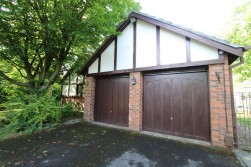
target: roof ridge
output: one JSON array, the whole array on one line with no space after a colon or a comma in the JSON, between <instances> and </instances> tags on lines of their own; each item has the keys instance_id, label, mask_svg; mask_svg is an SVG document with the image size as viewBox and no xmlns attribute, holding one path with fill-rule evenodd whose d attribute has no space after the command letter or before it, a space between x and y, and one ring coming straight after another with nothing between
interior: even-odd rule
<instances>
[{"instance_id":1,"label":"roof ridge","mask_svg":"<svg viewBox=\"0 0 251 167\"><path fill-rule=\"evenodd\" d=\"M209 35L204 33L200 31L195 30L191 28L186 27L182 25L174 23L175 22L168 21L162 18L161 18L151 15L141 12L137 11L132 11L129 16L128 18L130 18L133 13L134 13L145 16L146 17L148 17L157 21L164 22L162 23L168 24L175 27L185 30L198 35L215 41L223 44L226 45L236 48L242 48L242 46L235 44L234 44L227 40L217 37L213 35Z\"/></svg>"}]
</instances>

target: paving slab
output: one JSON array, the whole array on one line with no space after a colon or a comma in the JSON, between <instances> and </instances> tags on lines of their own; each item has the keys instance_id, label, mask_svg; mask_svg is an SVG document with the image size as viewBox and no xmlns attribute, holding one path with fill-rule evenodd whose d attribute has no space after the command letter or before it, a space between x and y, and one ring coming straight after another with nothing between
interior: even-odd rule
<instances>
[{"instance_id":1,"label":"paving slab","mask_svg":"<svg viewBox=\"0 0 251 167\"><path fill-rule=\"evenodd\" d=\"M234 152L236 156L239 160L241 163L243 167L251 167L251 154L250 152L238 149L235 149Z\"/></svg>"},{"instance_id":2,"label":"paving slab","mask_svg":"<svg viewBox=\"0 0 251 167\"><path fill-rule=\"evenodd\" d=\"M213 167L217 166L224 167L241 167L240 163L232 151L228 151L223 149L219 149L191 144L187 144L167 139L160 138L118 129L109 128L82 122L75 123L73 124L61 125L61 126L52 130L6 140L0 142L0 167L5 167L22 166L29 167L33 166L38 167L53 167L57 166L64 167L119 167L201 167Z\"/></svg>"}]
</instances>

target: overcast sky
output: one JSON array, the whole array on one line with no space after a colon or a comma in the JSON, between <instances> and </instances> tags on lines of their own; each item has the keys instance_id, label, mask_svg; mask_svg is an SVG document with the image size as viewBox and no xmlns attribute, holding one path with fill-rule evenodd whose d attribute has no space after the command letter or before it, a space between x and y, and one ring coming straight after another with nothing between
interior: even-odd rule
<instances>
[{"instance_id":1,"label":"overcast sky","mask_svg":"<svg viewBox=\"0 0 251 167\"><path fill-rule=\"evenodd\" d=\"M225 24L232 14L233 14L235 7L242 5L247 0L138 0L141 4L142 8L141 12L161 18L186 27L198 31L202 32L209 35L216 35L221 29Z\"/></svg>"}]
</instances>

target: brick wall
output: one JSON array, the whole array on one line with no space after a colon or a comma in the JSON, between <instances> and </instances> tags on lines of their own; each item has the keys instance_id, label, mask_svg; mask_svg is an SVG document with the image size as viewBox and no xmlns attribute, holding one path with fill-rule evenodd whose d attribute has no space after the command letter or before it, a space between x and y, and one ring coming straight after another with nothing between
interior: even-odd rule
<instances>
[{"instance_id":1,"label":"brick wall","mask_svg":"<svg viewBox=\"0 0 251 167\"><path fill-rule=\"evenodd\" d=\"M64 104L71 102L76 104L78 109L80 109L82 112L84 109L84 97L61 97L61 103Z\"/></svg>"},{"instance_id":2,"label":"brick wall","mask_svg":"<svg viewBox=\"0 0 251 167\"><path fill-rule=\"evenodd\" d=\"M137 84L133 85L129 81L130 86L129 84L129 129L135 131L141 131L142 129L142 107L143 89L143 77L141 73L139 72L132 72L134 73L130 73L130 81L133 76L136 78L136 83Z\"/></svg>"},{"instance_id":3,"label":"brick wall","mask_svg":"<svg viewBox=\"0 0 251 167\"><path fill-rule=\"evenodd\" d=\"M213 146L226 147L225 142L225 136L227 132L226 126L227 123L229 128L228 130L233 140L232 112L231 103L231 93L230 82L229 69L228 60L227 56L224 57L225 63L223 64L209 65L209 79L210 107L211 129L211 141ZM218 80L216 76L216 71L220 76L220 83ZM226 111L228 116L228 121L226 121ZM224 74L225 76L225 84L224 83ZM225 96L225 92L226 90L226 94ZM226 100L225 98L226 95ZM226 106L225 104L226 101Z\"/></svg>"},{"instance_id":4,"label":"brick wall","mask_svg":"<svg viewBox=\"0 0 251 167\"><path fill-rule=\"evenodd\" d=\"M93 122L94 118L94 114L95 98L95 84L96 82L94 77L86 77L86 81L85 82L86 84L84 96L85 101L84 108L84 120L88 122Z\"/></svg>"}]
</instances>

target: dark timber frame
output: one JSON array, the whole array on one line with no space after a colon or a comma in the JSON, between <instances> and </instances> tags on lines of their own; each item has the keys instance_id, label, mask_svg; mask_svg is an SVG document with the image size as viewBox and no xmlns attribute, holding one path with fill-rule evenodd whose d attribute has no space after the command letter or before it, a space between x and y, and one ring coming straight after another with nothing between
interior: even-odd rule
<instances>
[{"instance_id":1,"label":"dark timber frame","mask_svg":"<svg viewBox=\"0 0 251 167\"><path fill-rule=\"evenodd\" d=\"M157 66L142 68L136 68L136 40L137 33L136 31L137 21L133 23L133 68L125 70L117 70L117 37L114 35L107 39L94 54L90 61L80 70L80 73L89 76L94 76L115 74L126 73L135 71L145 71L162 69L169 68L187 67L201 65L217 64L225 62L223 56L219 56L219 58L215 60L201 61L195 62L191 62L190 43L191 39L196 40L200 42L219 49L229 54L231 58L231 63L235 61L239 57L237 56L242 56L243 52L246 48L231 45L225 41L220 40L200 33L191 31L191 30L153 17L148 15L137 12L132 12L129 16L127 20L123 22L118 26L117 31L120 32L124 30L130 23L131 25L130 18L139 19L155 25L156 25L156 58ZM169 65L160 65L160 28L166 29L186 37L186 53L187 57L186 59L186 63L173 64ZM110 72L100 72L101 53L110 45L115 40L114 70ZM91 65L99 56L99 64L98 73L92 74L88 74L88 69Z\"/></svg>"}]
</instances>

